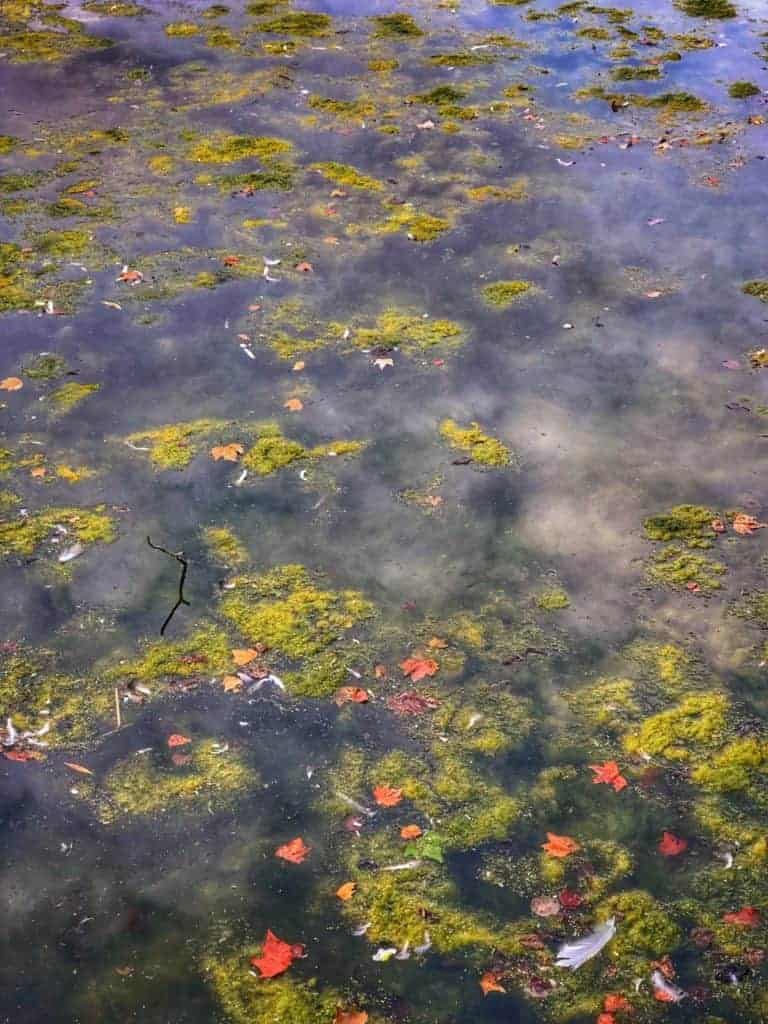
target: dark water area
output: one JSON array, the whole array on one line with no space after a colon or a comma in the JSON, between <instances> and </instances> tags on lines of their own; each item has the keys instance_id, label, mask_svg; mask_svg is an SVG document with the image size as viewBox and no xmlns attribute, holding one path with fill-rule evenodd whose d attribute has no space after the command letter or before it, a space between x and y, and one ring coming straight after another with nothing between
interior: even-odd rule
<instances>
[{"instance_id":1,"label":"dark water area","mask_svg":"<svg viewBox=\"0 0 768 1024\"><path fill-rule=\"evenodd\" d=\"M768 935L768 771L766 495L761 464L768 439L768 281L763 228L768 192L768 12L762 0L630 0L620 8L583 2L284 3L0 2L0 864L0 1023L312 1024L618 1024L675 1020L756 1024L768 1015L764 960ZM562 961L590 934L593 954L574 970ZM270 961L268 930L284 943Z\"/></svg>"}]
</instances>

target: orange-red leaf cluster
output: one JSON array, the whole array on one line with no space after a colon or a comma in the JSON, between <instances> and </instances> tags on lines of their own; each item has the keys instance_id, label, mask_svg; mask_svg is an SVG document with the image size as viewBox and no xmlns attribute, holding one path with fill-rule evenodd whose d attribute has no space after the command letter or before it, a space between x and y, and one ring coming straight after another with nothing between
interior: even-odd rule
<instances>
[{"instance_id":1,"label":"orange-red leaf cluster","mask_svg":"<svg viewBox=\"0 0 768 1024\"><path fill-rule=\"evenodd\" d=\"M614 761L607 761L600 765L591 765L589 766L595 775L592 781L596 784L604 784L611 785L617 793L623 790L628 784L626 778L621 775L618 764Z\"/></svg>"},{"instance_id":2,"label":"orange-red leaf cluster","mask_svg":"<svg viewBox=\"0 0 768 1024\"><path fill-rule=\"evenodd\" d=\"M765 528L767 524L761 523L753 516L743 513L738 513L734 516L733 523L733 528L736 533L742 535L752 535L756 530Z\"/></svg>"},{"instance_id":3,"label":"orange-red leaf cluster","mask_svg":"<svg viewBox=\"0 0 768 1024\"><path fill-rule=\"evenodd\" d=\"M735 912L726 913L723 917L724 922L731 924L752 928L758 927L761 923L761 915L757 908L750 906L746 906Z\"/></svg>"},{"instance_id":4,"label":"orange-red leaf cluster","mask_svg":"<svg viewBox=\"0 0 768 1024\"><path fill-rule=\"evenodd\" d=\"M262 949L262 956L251 958L251 963L259 972L261 977L270 978L283 973L290 967L294 960L303 956L305 947L301 944L289 944L279 939L271 930L267 930L266 937Z\"/></svg>"},{"instance_id":5,"label":"orange-red leaf cluster","mask_svg":"<svg viewBox=\"0 0 768 1024\"><path fill-rule=\"evenodd\" d=\"M291 863L300 864L306 859L310 852L310 848L308 848L301 837L296 838L285 844L278 847L275 851L275 856Z\"/></svg>"},{"instance_id":6,"label":"orange-red leaf cluster","mask_svg":"<svg viewBox=\"0 0 768 1024\"><path fill-rule=\"evenodd\" d=\"M580 844L570 837L547 832L547 842L542 844L542 848L552 857L557 858L565 858L581 849Z\"/></svg>"},{"instance_id":7,"label":"orange-red leaf cluster","mask_svg":"<svg viewBox=\"0 0 768 1024\"><path fill-rule=\"evenodd\" d=\"M412 682L417 682L423 678L435 675L439 668L438 663L433 659L429 659L412 656L400 663L400 667L405 675L409 677Z\"/></svg>"},{"instance_id":8,"label":"orange-red leaf cluster","mask_svg":"<svg viewBox=\"0 0 768 1024\"><path fill-rule=\"evenodd\" d=\"M373 795L376 803L381 806L388 807L395 806L401 802L403 795L402 789L389 787L385 785L378 785L373 790Z\"/></svg>"},{"instance_id":9,"label":"orange-red leaf cluster","mask_svg":"<svg viewBox=\"0 0 768 1024\"><path fill-rule=\"evenodd\" d=\"M174 748L186 745L191 743L191 739L183 734L170 734L167 739L167 746L170 748Z\"/></svg>"}]
</instances>

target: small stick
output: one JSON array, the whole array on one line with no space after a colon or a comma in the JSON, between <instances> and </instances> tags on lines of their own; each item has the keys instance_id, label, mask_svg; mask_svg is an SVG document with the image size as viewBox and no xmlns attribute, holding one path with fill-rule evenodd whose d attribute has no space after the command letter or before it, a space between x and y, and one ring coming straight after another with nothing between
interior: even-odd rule
<instances>
[{"instance_id":1,"label":"small stick","mask_svg":"<svg viewBox=\"0 0 768 1024\"><path fill-rule=\"evenodd\" d=\"M184 585L188 569L188 561L184 558L184 551L172 552L161 546L154 544L149 536L147 536L147 544L154 550L159 551L176 560L182 566L181 571L178 588L178 597L176 602L163 623L160 629L160 635L163 636L167 627L180 606L184 605L189 606L190 602L185 599L184 594Z\"/></svg>"},{"instance_id":2,"label":"small stick","mask_svg":"<svg viewBox=\"0 0 768 1024\"><path fill-rule=\"evenodd\" d=\"M122 727L121 712L119 697L119 692L117 686L114 689L116 720L117 724L116 727L118 730Z\"/></svg>"}]
</instances>

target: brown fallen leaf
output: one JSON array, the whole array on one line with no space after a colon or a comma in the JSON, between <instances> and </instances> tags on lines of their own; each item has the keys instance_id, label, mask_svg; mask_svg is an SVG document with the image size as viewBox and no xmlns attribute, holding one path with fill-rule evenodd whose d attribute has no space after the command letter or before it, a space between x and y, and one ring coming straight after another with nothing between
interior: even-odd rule
<instances>
[{"instance_id":1,"label":"brown fallen leaf","mask_svg":"<svg viewBox=\"0 0 768 1024\"><path fill-rule=\"evenodd\" d=\"M15 391L20 390L23 386L23 381L17 377L6 377L0 381L0 390L9 391Z\"/></svg>"},{"instance_id":2,"label":"brown fallen leaf","mask_svg":"<svg viewBox=\"0 0 768 1024\"><path fill-rule=\"evenodd\" d=\"M387 669L385 665L381 664L377 664L374 668L374 674L376 679L382 680L387 679L388 675Z\"/></svg>"},{"instance_id":3,"label":"brown fallen leaf","mask_svg":"<svg viewBox=\"0 0 768 1024\"><path fill-rule=\"evenodd\" d=\"M143 274L137 270L131 270L126 264L116 279L116 281L127 283L134 286L140 283L144 280Z\"/></svg>"},{"instance_id":4,"label":"brown fallen leaf","mask_svg":"<svg viewBox=\"0 0 768 1024\"><path fill-rule=\"evenodd\" d=\"M290 398L283 403L284 407L288 410L294 412L301 411L303 408L303 404L299 398L293 397L295 398Z\"/></svg>"},{"instance_id":5,"label":"brown fallen leaf","mask_svg":"<svg viewBox=\"0 0 768 1024\"><path fill-rule=\"evenodd\" d=\"M346 198L348 193L341 189L333 189L330 194L331 198Z\"/></svg>"},{"instance_id":6,"label":"brown fallen leaf","mask_svg":"<svg viewBox=\"0 0 768 1024\"><path fill-rule=\"evenodd\" d=\"M238 443L235 442L213 447L209 452L215 461L223 460L233 462L237 462L239 458L245 451L244 446Z\"/></svg>"},{"instance_id":7,"label":"brown fallen leaf","mask_svg":"<svg viewBox=\"0 0 768 1024\"><path fill-rule=\"evenodd\" d=\"M336 892L336 896L341 900L345 902L350 900L355 894L357 887L357 883L354 881L350 881L341 885Z\"/></svg>"},{"instance_id":8,"label":"brown fallen leaf","mask_svg":"<svg viewBox=\"0 0 768 1024\"><path fill-rule=\"evenodd\" d=\"M69 768L71 770L81 774L88 775L94 775L94 772L88 768L80 764L71 762L64 762L65 767Z\"/></svg>"},{"instance_id":9,"label":"brown fallen leaf","mask_svg":"<svg viewBox=\"0 0 768 1024\"><path fill-rule=\"evenodd\" d=\"M439 705L439 701L433 698L425 696L414 691L406 691L387 699L387 708L402 716L421 714L428 710L435 710Z\"/></svg>"}]
</instances>

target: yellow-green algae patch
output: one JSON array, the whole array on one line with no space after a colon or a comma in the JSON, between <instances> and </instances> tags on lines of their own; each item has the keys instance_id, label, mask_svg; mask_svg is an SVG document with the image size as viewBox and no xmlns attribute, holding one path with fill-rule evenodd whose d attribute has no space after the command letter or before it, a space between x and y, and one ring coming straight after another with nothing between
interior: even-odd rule
<instances>
[{"instance_id":1,"label":"yellow-green algae patch","mask_svg":"<svg viewBox=\"0 0 768 1024\"><path fill-rule=\"evenodd\" d=\"M728 737L730 730L730 702L724 694L717 692L705 692L687 696L674 707L645 719L637 731L627 734L624 739L624 748L629 753L663 757L675 761L695 761L712 755Z\"/></svg>"},{"instance_id":2,"label":"yellow-green algae patch","mask_svg":"<svg viewBox=\"0 0 768 1024\"><path fill-rule=\"evenodd\" d=\"M212 419L202 419L182 423L170 424L144 431L136 431L123 439L130 447L139 448L149 447L149 457L156 469L163 470L169 469L178 470L185 469L208 436L227 427L227 421Z\"/></svg>"},{"instance_id":3,"label":"yellow-green algae patch","mask_svg":"<svg viewBox=\"0 0 768 1024\"><path fill-rule=\"evenodd\" d=\"M422 30L411 15L403 12L399 12L391 14L376 16L371 19L375 26L374 37L398 39L419 37L424 35Z\"/></svg>"},{"instance_id":4,"label":"yellow-green algae patch","mask_svg":"<svg viewBox=\"0 0 768 1024\"><path fill-rule=\"evenodd\" d=\"M753 280L743 284L742 291L746 294L758 298L763 302L768 303L768 280Z\"/></svg>"},{"instance_id":5,"label":"yellow-green algae patch","mask_svg":"<svg viewBox=\"0 0 768 1024\"><path fill-rule=\"evenodd\" d=\"M766 778L768 774L768 741L753 736L737 739L726 745L715 755L696 767L692 773L692 780L703 788L719 793L738 793L751 797L761 803L766 804L764 793Z\"/></svg>"},{"instance_id":6,"label":"yellow-green algae patch","mask_svg":"<svg viewBox=\"0 0 768 1024\"><path fill-rule=\"evenodd\" d=\"M330 457L339 457L359 454L365 446L364 442L351 440L331 442L311 448L307 448L298 442L285 437L276 423L263 423L254 428L258 436L254 444L243 456L242 463L247 469L261 476L269 475L294 463L304 460L312 460Z\"/></svg>"},{"instance_id":7,"label":"yellow-green algae patch","mask_svg":"<svg viewBox=\"0 0 768 1024\"><path fill-rule=\"evenodd\" d=\"M409 239L419 242L428 242L433 241L453 226L450 220L414 208L410 202L397 207L384 222L377 229L385 233L404 231Z\"/></svg>"},{"instance_id":8,"label":"yellow-green algae patch","mask_svg":"<svg viewBox=\"0 0 768 1024\"><path fill-rule=\"evenodd\" d=\"M553 611L564 610L570 606L570 600L566 591L559 587L552 587L535 596L535 602L538 607L545 611Z\"/></svg>"},{"instance_id":9,"label":"yellow-green algae patch","mask_svg":"<svg viewBox=\"0 0 768 1024\"><path fill-rule=\"evenodd\" d=\"M735 17L738 13L736 7L728 0L675 0L676 4L682 11L690 16L718 19L729 19Z\"/></svg>"},{"instance_id":10,"label":"yellow-green algae patch","mask_svg":"<svg viewBox=\"0 0 768 1024\"><path fill-rule=\"evenodd\" d=\"M229 750L222 753L220 746L213 738L191 743L189 749L190 762L179 766L171 763L168 754L133 754L116 764L105 777L96 797L97 811L100 820L109 823L128 817L139 817L169 813L184 813L200 808L215 812L229 806L237 797L255 789L259 783L258 776L235 751Z\"/></svg>"},{"instance_id":11,"label":"yellow-green algae patch","mask_svg":"<svg viewBox=\"0 0 768 1024\"><path fill-rule=\"evenodd\" d=\"M114 520L104 511L104 505L91 508L78 508L56 507L18 516L12 520L0 521L0 555L31 555L46 541L55 536L61 538L61 548L67 547L71 541L86 545L98 543L111 543L115 538Z\"/></svg>"},{"instance_id":12,"label":"yellow-green algae patch","mask_svg":"<svg viewBox=\"0 0 768 1024\"><path fill-rule=\"evenodd\" d=\"M232 646L229 636L219 627L209 624L200 626L184 638L173 642L162 640L147 644L140 655L131 660L124 660L105 668L104 677L114 682L169 682L175 679L186 679L203 673L208 675L222 671L231 666L231 652Z\"/></svg>"},{"instance_id":13,"label":"yellow-green algae patch","mask_svg":"<svg viewBox=\"0 0 768 1024\"><path fill-rule=\"evenodd\" d=\"M760 94L761 92L760 88L753 83L748 81L737 81L730 84L728 89L728 93L731 98L738 99L747 99Z\"/></svg>"},{"instance_id":14,"label":"yellow-green algae patch","mask_svg":"<svg viewBox=\"0 0 768 1024\"><path fill-rule=\"evenodd\" d=\"M726 566L722 563L688 551L672 543L654 555L646 571L647 578L651 583L674 588L699 588L704 591L719 590L722 585L721 577L727 572Z\"/></svg>"},{"instance_id":15,"label":"yellow-green algae patch","mask_svg":"<svg viewBox=\"0 0 768 1024\"><path fill-rule=\"evenodd\" d=\"M682 543L691 548L711 548L717 535L712 525L715 515L712 510L704 506L680 505L672 508L669 512L649 517L644 521L643 526L647 537L654 541L673 541Z\"/></svg>"},{"instance_id":16,"label":"yellow-green algae patch","mask_svg":"<svg viewBox=\"0 0 768 1024\"><path fill-rule=\"evenodd\" d=\"M332 19L329 15L321 13L301 10L302 11L290 11L258 24L257 30L262 32L297 36L302 37L319 37L327 35L332 26Z\"/></svg>"},{"instance_id":17,"label":"yellow-green algae patch","mask_svg":"<svg viewBox=\"0 0 768 1024\"><path fill-rule=\"evenodd\" d=\"M69 412L89 396L101 389L99 384L83 384L75 382L69 382L51 392L46 400L54 407L55 413L64 414Z\"/></svg>"},{"instance_id":18,"label":"yellow-green algae patch","mask_svg":"<svg viewBox=\"0 0 768 1024\"><path fill-rule=\"evenodd\" d=\"M216 527L212 526L203 529L203 538L206 546L216 560L225 565L232 567L244 566L250 559L248 551L233 531L226 527Z\"/></svg>"},{"instance_id":19,"label":"yellow-green algae patch","mask_svg":"<svg viewBox=\"0 0 768 1024\"><path fill-rule=\"evenodd\" d=\"M324 177L338 185L374 191L379 191L383 189L383 184L379 180L363 174L352 166L332 161L311 164L310 169L318 172Z\"/></svg>"},{"instance_id":20,"label":"yellow-green algae patch","mask_svg":"<svg viewBox=\"0 0 768 1024\"><path fill-rule=\"evenodd\" d=\"M204 974L229 1021L233 1024L334 1024L341 1001L339 994L331 989L318 989L313 981L305 982L289 977L274 978L267 981L256 978L250 969L250 959L259 953L259 946L254 943L240 953L222 958L219 954L206 959L203 964ZM284 931L278 930L281 937Z\"/></svg>"},{"instance_id":21,"label":"yellow-green algae patch","mask_svg":"<svg viewBox=\"0 0 768 1024\"><path fill-rule=\"evenodd\" d=\"M440 425L440 432L445 441L453 448L466 452L477 463L492 467L500 467L510 465L513 459L512 452L500 441L485 433L477 422L472 422L469 427L462 427L452 419L446 419Z\"/></svg>"},{"instance_id":22,"label":"yellow-green algae patch","mask_svg":"<svg viewBox=\"0 0 768 1024\"><path fill-rule=\"evenodd\" d=\"M308 104L311 108L332 116L351 119L361 119L372 116L375 112L375 107L373 103L365 99L343 100L312 94L308 100Z\"/></svg>"},{"instance_id":23,"label":"yellow-green algae patch","mask_svg":"<svg viewBox=\"0 0 768 1024\"><path fill-rule=\"evenodd\" d=\"M470 199L481 202L492 201L519 201L527 198L528 178L520 178L504 186L491 184L469 188L466 193Z\"/></svg>"},{"instance_id":24,"label":"yellow-green algae patch","mask_svg":"<svg viewBox=\"0 0 768 1024\"><path fill-rule=\"evenodd\" d=\"M351 590L336 591L321 589L307 570L298 565L286 565L261 575L244 576L233 579L234 589L226 594L221 603L221 612L250 643L262 643L292 659L302 659L318 654L330 646L346 631L373 614L373 605L358 592Z\"/></svg>"},{"instance_id":25,"label":"yellow-green algae patch","mask_svg":"<svg viewBox=\"0 0 768 1024\"><path fill-rule=\"evenodd\" d=\"M401 311L395 308L385 310L378 315L373 326L366 328L359 328L354 332L353 341L357 347L367 349L379 347L388 348L395 347L407 351L427 351L436 347L455 347L463 343L467 334L458 322L445 319L435 319L422 315ZM343 325L338 325L338 336L343 332ZM330 325L330 331L334 333L334 325Z\"/></svg>"},{"instance_id":26,"label":"yellow-green algae patch","mask_svg":"<svg viewBox=\"0 0 768 1024\"><path fill-rule=\"evenodd\" d=\"M200 26L192 22L174 22L166 25L164 29L166 35L170 37L186 37L198 35L202 30Z\"/></svg>"},{"instance_id":27,"label":"yellow-green algae patch","mask_svg":"<svg viewBox=\"0 0 768 1024\"><path fill-rule=\"evenodd\" d=\"M482 294L486 301L492 305L503 308L507 308L523 295L529 292L533 287L532 283L522 280L507 280L489 283L482 288Z\"/></svg>"},{"instance_id":28,"label":"yellow-green algae patch","mask_svg":"<svg viewBox=\"0 0 768 1024\"><path fill-rule=\"evenodd\" d=\"M227 135L223 133L217 133L194 142L188 150L188 158L203 163L227 164L255 158L265 162L285 157L294 150L292 144L285 140L273 137L242 135Z\"/></svg>"}]
</instances>

